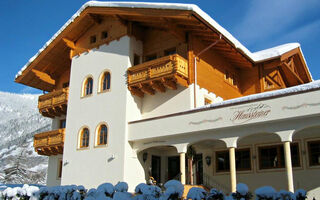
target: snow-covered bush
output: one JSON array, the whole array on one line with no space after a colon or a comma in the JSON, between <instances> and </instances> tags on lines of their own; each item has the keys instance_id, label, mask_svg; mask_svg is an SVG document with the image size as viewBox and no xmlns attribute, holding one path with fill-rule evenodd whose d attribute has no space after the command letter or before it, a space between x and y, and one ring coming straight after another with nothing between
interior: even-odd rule
<instances>
[{"instance_id":1,"label":"snow-covered bush","mask_svg":"<svg viewBox=\"0 0 320 200\"><path fill-rule=\"evenodd\" d=\"M278 193L279 198L282 200L295 200L295 195L291 192L284 190L280 190Z\"/></svg>"},{"instance_id":2,"label":"snow-covered bush","mask_svg":"<svg viewBox=\"0 0 320 200\"><path fill-rule=\"evenodd\" d=\"M294 194L294 195L296 199L297 200L303 200L307 199L307 195L306 191L302 189L298 189Z\"/></svg>"},{"instance_id":3,"label":"snow-covered bush","mask_svg":"<svg viewBox=\"0 0 320 200\"><path fill-rule=\"evenodd\" d=\"M161 195L160 200L176 200L182 197L184 191L184 187L181 183L180 181L174 180L170 180L164 184L165 192Z\"/></svg>"},{"instance_id":4,"label":"snow-covered bush","mask_svg":"<svg viewBox=\"0 0 320 200\"><path fill-rule=\"evenodd\" d=\"M239 200L250 200L252 198L252 194L250 193L247 185L243 183L238 183L236 187L236 192L231 194L232 198L232 199Z\"/></svg>"},{"instance_id":5,"label":"snow-covered bush","mask_svg":"<svg viewBox=\"0 0 320 200\"><path fill-rule=\"evenodd\" d=\"M145 183L140 183L140 184L136 186L135 191L137 195L133 197L133 200L155 200L159 199L159 198L161 194L161 190L158 186L143 184Z\"/></svg>"},{"instance_id":6,"label":"snow-covered bush","mask_svg":"<svg viewBox=\"0 0 320 200\"><path fill-rule=\"evenodd\" d=\"M116 192L127 192L128 190L128 184L125 182L118 182L114 187Z\"/></svg>"},{"instance_id":7,"label":"snow-covered bush","mask_svg":"<svg viewBox=\"0 0 320 200\"><path fill-rule=\"evenodd\" d=\"M113 197L113 192L114 194L115 190L114 186L110 183L104 183L100 185L99 185L97 189L97 193L101 193L105 194L106 197Z\"/></svg>"},{"instance_id":8,"label":"snow-covered bush","mask_svg":"<svg viewBox=\"0 0 320 200\"><path fill-rule=\"evenodd\" d=\"M188 199L195 200L200 200L205 199L207 195L207 190L206 192L203 188L193 187L194 188L190 188L189 192L188 190L187 199L190 200Z\"/></svg>"},{"instance_id":9,"label":"snow-covered bush","mask_svg":"<svg viewBox=\"0 0 320 200\"><path fill-rule=\"evenodd\" d=\"M225 196L223 192L218 190L214 188L212 189L211 189L209 193L207 195L206 200L224 200Z\"/></svg>"},{"instance_id":10,"label":"snow-covered bush","mask_svg":"<svg viewBox=\"0 0 320 200\"><path fill-rule=\"evenodd\" d=\"M6 188L2 193L1 191L1 195L0 195L2 199L19 199L23 200L26 199L35 200L37 199L36 194L39 190L39 188L35 186L30 186L26 184L21 188L22 187L18 187L10 188L11 187Z\"/></svg>"},{"instance_id":11,"label":"snow-covered bush","mask_svg":"<svg viewBox=\"0 0 320 200\"><path fill-rule=\"evenodd\" d=\"M265 187L261 187L255 190L256 198L256 200L276 200L280 199L280 198L278 194L274 188L270 186L263 186Z\"/></svg>"},{"instance_id":12,"label":"snow-covered bush","mask_svg":"<svg viewBox=\"0 0 320 200\"><path fill-rule=\"evenodd\" d=\"M124 182L119 182L114 186L110 183L104 183L98 186L97 189L91 189L88 191L82 186L70 185L64 186L44 187L40 187L25 185L21 187L10 187L6 186L5 190L0 191L0 200L181 200L184 190L184 186L179 181L171 180L164 184L164 190L162 191L158 186L142 183L136 186L135 193L128 193L128 184ZM250 200L252 196L247 186L242 183L238 183L236 192L231 194L230 196L226 196L223 192L213 188L209 193L202 188L194 187L190 189L187 195L187 200ZM299 189L294 194L285 190L281 190L278 192L270 186L265 186L257 189L255 192L256 196L256 200L306 200L307 196L306 190Z\"/></svg>"}]
</instances>

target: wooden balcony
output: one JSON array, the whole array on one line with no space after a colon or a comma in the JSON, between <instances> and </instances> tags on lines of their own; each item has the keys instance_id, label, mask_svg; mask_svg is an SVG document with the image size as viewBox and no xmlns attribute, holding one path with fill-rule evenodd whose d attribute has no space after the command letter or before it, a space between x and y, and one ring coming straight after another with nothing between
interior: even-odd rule
<instances>
[{"instance_id":1,"label":"wooden balcony","mask_svg":"<svg viewBox=\"0 0 320 200\"><path fill-rule=\"evenodd\" d=\"M141 97L145 94L154 95L156 91L159 92L165 92L167 88L170 89L177 89L177 84L182 85L180 86L188 87L188 61L182 57L177 54L174 54L143 63L132 67L127 70L127 80L128 88L132 94Z\"/></svg>"},{"instance_id":2,"label":"wooden balcony","mask_svg":"<svg viewBox=\"0 0 320 200\"><path fill-rule=\"evenodd\" d=\"M56 116L61 116L62 114L66 114L67 110L68 97L68 93L69 89L68 88L64 88L59 90L58 90L39 96L38 106L39 110L39 111L43 116L52 118Z\"/></svg>"},{"instance_id":3,"label":"wooden balcony","mask_svg":"<svg viewBox=\"0 0 320 200\"><path fill-rule=\"evenodd\" d=\"M60 154L63 154L64 138L65 133L65 129L57 129L59 130L55 130L41 133L37 134L34 135L34 147L36 152L40 155L44 155L48 156Z\"/></svg>"}]
</instances>

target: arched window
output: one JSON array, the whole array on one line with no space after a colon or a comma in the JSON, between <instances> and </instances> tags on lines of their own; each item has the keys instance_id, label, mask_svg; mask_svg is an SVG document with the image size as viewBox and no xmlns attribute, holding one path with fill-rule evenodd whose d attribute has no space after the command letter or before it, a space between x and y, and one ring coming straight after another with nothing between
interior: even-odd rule
<instances>
[{"instance_id":1,"label":"arched window","mask_svg":"<svg viewBox=\"0 0 320 200\"><path fill-rule=\"evenodd\" d=\"M111 79L111 75L109 71L105 71L100 77L100 87L99 92L101 92L106 91L110 89Z\"/></svg>"},{"instance_id":2,"label":"arched window","mask_svg":"<svg viewBox=\"0 0 320 200\"><path fill-rule=\"evenodd\" d=\"M86 96L92 94L93 90L93 81L92 77L88 77L85 81L83 87L83 96Z\"/></svg>"},{"instance_id":3,"label":"arched window","mask_svg":"<svg viewBox=\"0 0 320 200\"><path fill-rule=\"evenodd\" d=\"M80 148L84 148L89 146L89 129L87 128L83 128L81 132L80 143Z\"/></svg>"},{"instance_id":4,"label":"arched window","mask_svg":"<svg viewBox=\"0 0 320 200\"><path fill-rule=\"evenodd\" d=\"M108 127L104 124L103 124L99 126L97 138L97 145L106 145L108 141L107 142L108 138Z\"/></svg>"}]
</instances>

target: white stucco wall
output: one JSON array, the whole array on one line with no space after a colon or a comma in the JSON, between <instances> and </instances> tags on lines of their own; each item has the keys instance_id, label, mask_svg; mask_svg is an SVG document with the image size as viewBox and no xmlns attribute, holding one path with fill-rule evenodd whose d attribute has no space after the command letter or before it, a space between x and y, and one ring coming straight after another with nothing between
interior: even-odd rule
<instances>
[{"instance_id":1,"label":"white stucco wall","mask_svg":"<svg viewBox=\"0 0 320 200\"><path fill-rule=\"evenodd\" d=\"M48 164L47 175L47 186L55 186L60 185L61 182L61 178L58 177L59 169L59 162L62 158L62 155L58 155L54 156L49 156Z\"/></svg>"},{"instance_id":2,"label":"white stucco wall","mask_svg":"<svg viewBox=\"0 0 320 200\"><path fill-rule=\"evenodd\" d=\"M72 62L69 92L69 97L67 121L64 149L64 161L65 165L63 169L62 180L62 185L69 184L81 184L88 188L95 187L104 182L110 182L114 184L124 179L124 168L125 152L124 152L126 128L126 99L127 94L126 77L126 70L129 65L130 43L129 37L123 37L118 41L114 41L108 45L104 45L87 53L82 54L78 57L73 58ZM105 147L94 147L95 141L94 140L97 126L100 122L105 122L109 125L108 136L108 145ZM111 91L98 94L98 80L101 73L107 69L111 72ZM78 149L78 138L79 132L83 126L87 126L90 131L89 147L85 149ZM89 96L81 98L81 89L82 83L89 74L93 77L93 94Z\"/></svg>"}]
</instances>

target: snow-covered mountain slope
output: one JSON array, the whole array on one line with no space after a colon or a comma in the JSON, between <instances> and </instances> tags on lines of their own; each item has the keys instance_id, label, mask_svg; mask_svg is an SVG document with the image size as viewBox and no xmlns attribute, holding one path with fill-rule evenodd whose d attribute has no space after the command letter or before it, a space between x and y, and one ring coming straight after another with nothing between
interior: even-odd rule
<instances>
[{"instance_id":1,"label":"snow-covered mountain slope","mask_svg":"<svg viewBox=\"0 0 320 200\"><path fill-rule=\"evenodd\" d=\"M33 145L33 135L36 133L43 132L49 130L51 125L51 120L40 115L37 107L38 95L22 94L15 94L3 92L0 92L0 182L7 183L36 183L43 184L45 183L47 163L47 157L43 156L40 156L34 152Z\"/></svg>"}]
</instances>

